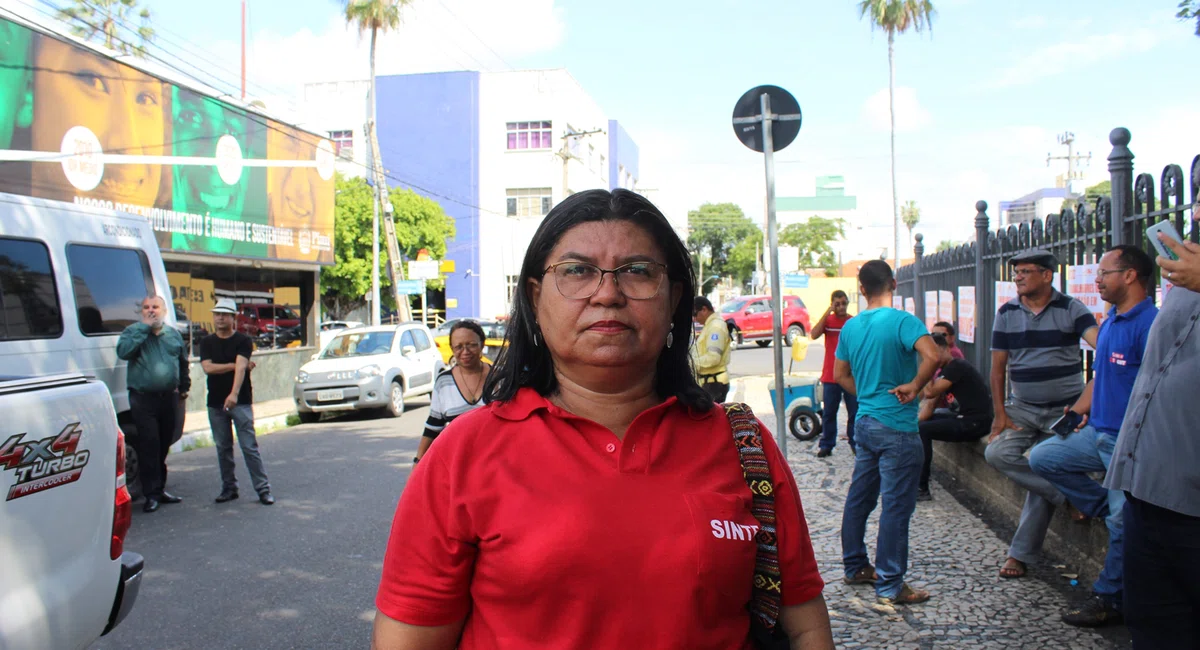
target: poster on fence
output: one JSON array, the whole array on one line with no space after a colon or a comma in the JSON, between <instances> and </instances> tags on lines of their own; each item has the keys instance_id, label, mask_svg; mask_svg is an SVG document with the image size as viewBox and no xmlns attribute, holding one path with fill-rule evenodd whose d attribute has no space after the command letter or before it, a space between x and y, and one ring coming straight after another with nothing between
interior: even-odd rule
<instances>
[{"instance_id":1,"label":"poster on fence","mask_svg":"<svg viewBox=\"0 0 1200 650\"><path fill-rule=\"evenodd\" d=\"M954 319L954 295L951 291L940 290L937 292L938 298L938 322L942 322L953 323Z\"/></svg>"},{"instance_id":2,"label":"poster on fence","mask_svg":"<svg viewBox=\"0 0 1200 650\"><path fill-rule=\"evenodd\" d=\"M904 310L908 313L915 316L916 314L915 302L914 299L910 297L906 297L904 300Z\"/></svg>"},{"instance_id":3,"label":"poster on fence","mask_svg":"<svg viewBox=\"0 0 1200 650\"><path fill-rule=\"evenodd\" d=\"M938 291L926 291L924 294L924 319L927 330L931 330L938 319Z\"/></svg>"},{"instance_id":4,"label":"poster on fence","mask_svg":"<svg viewBox=\"0 0 1200 650\"><path fill-rule=\"evenodd\" d=\"M1083 303L1095 317L1098 323L1102 323L1110 306L1102 300L1095 283L1098 268L1098 264L1086 264L1084 265L1075 265L1067 267L1067 294ZM1081 340L1079 346L1090 351L1091 347Z\"/></svg>"},{"instance_id":5,"label":"poster on fence","mask_svg":"<svg viewBox=\"0 0 1200 650\"><path fill-rule=\"evenodd\" d=\"M1001 281L995 281L995 303L997 311L1002 306L1008 302L1017 298L1016 286L1013 282Z\"/></svg>"},{"instance_id":6,"label":"poster on fence","mask_svg":"<svg viewBox=\"0 0 1200 650\"><path fill-rule=\"evenodd\" d=\"M893 295L893 302L892 307L897 310L904 310L904 298L898 295Z\"/></svg>"},{"instance_id":7,"label":"poster on fence","mask_svg":"<svg viewBox=\"0 0 1200 650\"><path fill-rule=\"evenodd\" d=\"M958 330L957 337L959 341L967 343L975 343L976 298L974 286L958 286Z\"/></svg>"}]
</instances>

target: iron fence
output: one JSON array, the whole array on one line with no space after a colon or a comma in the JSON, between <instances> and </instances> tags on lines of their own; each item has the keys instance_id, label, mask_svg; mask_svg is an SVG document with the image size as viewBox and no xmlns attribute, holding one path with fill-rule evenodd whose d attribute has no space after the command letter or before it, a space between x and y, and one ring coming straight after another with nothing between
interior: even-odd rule
<instances>
[{"instance_id":1,"label":"iron fence","mask_svg":"<svg viewBox=\"0 0 1200 650\"><path fill-rule=\"evenodd\" d=\"M1145 235L1146 228L1169 219L1179 233L1192 242L1200 243L1200 227L1190 227L1188 214L1200 208L1200 154L1192 160L1188 176L1180 165L1170 164L1163 169L1158 184L1151 173L1134 174L1133 155L1128 146L1132 136L1126 128L1116 128L1109 135L1113 149L1108 158L1112 196L1097 197L1090 202L1082 200L1075 209L1065 205L1062 212L992 231L985 201L975 203L975 242L925 256L922 235L916 235L914 263L897 269L897 295L913 300L918 317L925 318L925 291L952 291L958 304L957 287L974 286L976 306L974 343L959 343L966 356L987 377L991 369L990 344L996 305L996 282L1012 280L1008 259L1019 253L1038 248L1051 251L1060 261L1058 288L1066 293L1067 266L1094 263L1113 245L1130 244L1141 246L1153 258L1157 254ZM1191 201L1185 200L1185 187L1190 179ZM1090 378L1091 362L1090 353L1085 357L1085 366ZM1160 279L1153 274L1152 297Z\"/></svg>"}]
</instances>

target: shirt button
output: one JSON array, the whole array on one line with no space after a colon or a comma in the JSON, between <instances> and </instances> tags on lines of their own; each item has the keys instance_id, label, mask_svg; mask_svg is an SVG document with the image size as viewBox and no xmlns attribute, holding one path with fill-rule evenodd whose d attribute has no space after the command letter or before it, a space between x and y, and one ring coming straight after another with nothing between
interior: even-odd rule
<instances>
[{"instance_id":1,"label":"shirt button","mask_svg":"<svg viewBox=\"0 0 1200 650\"><path fill-rule=\"evenodd\" d=\"M1150 399L1151 397L1151 393L1145 393L1144 396L1145 399Z\"/></svg>"},{"instance_id":2,"label":"shirt button","mask_svg":"<svg viewBox=\"0 0 1200 650\"><path fill-rule=\"evenodd\" d=\"M606 451L610 453L611 453L615 452L616 448L615 444L611 443L608 443L606 447Z\"/></svg>"}]
</instances>

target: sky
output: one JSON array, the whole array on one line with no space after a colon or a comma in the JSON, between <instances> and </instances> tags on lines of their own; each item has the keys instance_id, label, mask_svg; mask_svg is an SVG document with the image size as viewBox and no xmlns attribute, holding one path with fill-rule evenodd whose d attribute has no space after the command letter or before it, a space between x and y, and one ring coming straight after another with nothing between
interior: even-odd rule
<instances>
[{"instance_id":1,"label":"sky","mask_svg":"<svg viewBox=\"0 0 1200 650\"><path fill-rule=\"evenodd\" d=\"M803 125L795 142L777 155L777 196L812 196L817 175L840 174L859 201L861 226L891 224L892 206L889 159L887 38L859 16L852 0L655 0L414 0L399 31L380 38L379 74L471 69L488 71L566 67L610 117L619 121L641 148L641 187L676 221L704 202L734 202L758 222L764 210L763 157L740 145L730 123L733 104L746 90L764 83L788 89L802 105ZM1107 179L1108 135L1115 126L1131 129L1136 172L1159 174L1171 162L1188 169L1200 149L1200 88L1190 80L1200 49L1193 25L1175 20L1176 0L1010 0L937 0L932 32L899 35L896 41L897 176L899 201L916 200L927 245L971 237L977 199L989 202L994 225L998 203L1053 185L1065 162L1046 163L1047 154L1066 155L1055 136L1073 131L1078 153L1089 154L1085 185ZM293 109L304 82L367 78L367 43L344 25L338 0L249 0L249 94ZM206 83L233 90L238 82L241 0L142 0L152 11L159 55ZM61 0L0 0L0 6L24 12Z\"/></svg>"}]
</instances>

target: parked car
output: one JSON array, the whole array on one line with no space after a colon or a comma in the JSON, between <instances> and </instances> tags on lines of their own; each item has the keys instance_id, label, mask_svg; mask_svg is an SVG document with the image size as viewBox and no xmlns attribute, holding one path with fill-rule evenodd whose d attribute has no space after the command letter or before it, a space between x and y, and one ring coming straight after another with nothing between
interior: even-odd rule
<instances>
[{"instance_id":1,"label":"parked car","mask_svg":"<svg viewBox=\"0 0 1200 650\"><path fill-rule=\"evenodd\" d=\"M268 333L273 332L278 328L294 327L300 325L301 321L300 315L290 308L280 305L265 303L244 303L239 306L239 312L236 319L238 330L252 337L256 337L265 332Z\"/></svg>"},{"instance_id":2,"label":"parked car","mask_svg":"<svg viewBox=\"0 0 1200 650\"><path fill-rule=\"evenodd\" d=\"M731 337L739 344L752 340L762 347L770 345L773 334L772 325L772 308L769 296L744 296L732 300L721 306L720 312L728 326ZM806 336L811 329L809 314L802 300L796 296L784 296L782 326L786 344L790 346L797 337Z\"/></svg>"},{"instance_id":3,"label":"parked car","mask_svg":"<svg viewBox=\"0 0 1200 650\"><path fill-rule=\"evenodd\" d=\"M482 355L487 362L494 362L502 349L507 345L506 336L506 324L496 321L489 321L475 320L485 332L484 346L482 350ZM463 319L455 319L444 322L435 332L435 341L444 363L449 364L453 354L449 342L450 330L456 322Z\"/></svg>"},{"instance_id":4,"label":"parked car","mask_svg":"<svg viewBox=\"0 0 1200 650\"><path fill-rule=\"evenodd\" d=\"M77 372L101 380L107 387L126 442L126 471L131 495L139 497L138 458L132 443L138 433L131 417L126 382L126 363L115 355L119 335L127 325L140 321L140 304L146 295L171 296L170 285L151 224L146 218L99 208L82 209L72 204L0 193L0 303L5 309L0 325L0 373L27 377ZM177 327L175 310L166 310L166 327ZM182 409L175 435L182 435Z\"/></svg>"},{"instance_id":5,"label":"parked car","mask_svg":"<svg viewBox=\"0 0 1200 650\"><path fill-rule=\"evenodd\" d=\"M269 331L264 331L255 338L255 345L257 349L277 349L294 347L298 347L301 343L301 325L297 325L290 327L277 327Z\"/></svg>"},{"instance_id":6,"label":"parked car","mask_svg":"<svg viewBox=\"0 0 1200 650\"><path fill-rule=\"evenodd\" d=\"M174 308L176 319L175 327L187 344L198 344L199 341L209 334L202 324L191 322L179 303L175 303Z\"/></svg>"},{"instance_id":7,"label":"parked car","mask_svg":"<svg viewBox=\"0 0 1200 650\"><path fill-rule=\"evenodd\" d=\"M316 422L322 412L371 409L396 418L404 412L404 400L408 397L432 392L435 376L445 365L434 344L431 332L423 324L410 322L405 324L349 329L342 331L309 362L301 367L294 384L294 397L301 422Z\"/></svg>"},{"instance_id":8,"label":"parked car","mask_svg":"<svg viewBox=\"0 0 1200 650\"><path fill-rule=\"evenodd\" d=\"M0 554L8 560L8 568L0 573L0 649L82 649L109 632L127 616L137 599L145 560L123 548L131 522L131 498L126 487L124 438L117 423L112 397L104 383L76 374L0 379L0 487L6 497L0 501Z\"/></svg>"}]
</instances>

